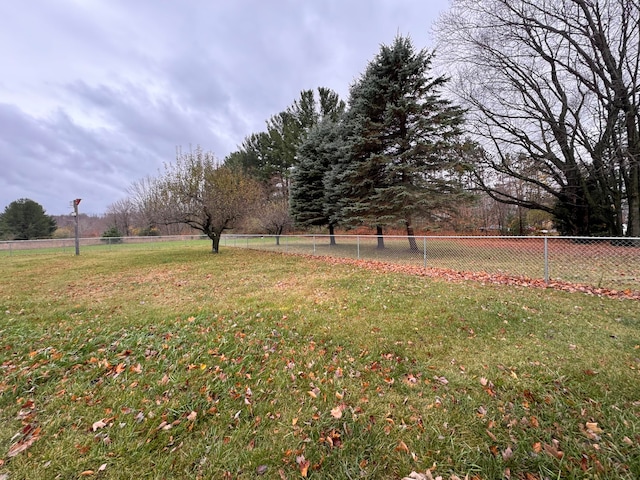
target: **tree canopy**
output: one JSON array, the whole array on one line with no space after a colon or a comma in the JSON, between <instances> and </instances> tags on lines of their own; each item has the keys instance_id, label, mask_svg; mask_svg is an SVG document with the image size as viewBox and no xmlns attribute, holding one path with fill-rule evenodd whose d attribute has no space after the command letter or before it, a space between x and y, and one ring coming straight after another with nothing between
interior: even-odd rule
<instances>
[{"instance_id":1,"label":"tree canopy","mask_svg":"<svg viewBox=\"0 0 640 480\"><path fill-rule=\"evenodd\" d=\"M303 90L299 98L283 111L266 120L266 131L247 136L238 150L225 157L225 165L236 168L240 167L247 173L263 182L272 193L277 193L288 199L292 171L298 160L298 150L310 130L324 118L337 119L345 109L345 104L333 90L319 86L317 98L313 90Z\"/></svg>"},{"instance_id":2,"label":"tree canopy","mask_svg":"<svg viewBox=\"0 0 640 480\"><path fill-rule=\"evenodd\" d=\"M640 9L636 0L452 0L452 7L441 19L436 29L442 56L457 79L454 91L470 110L469 123L487 153L478 158L474 171L477 185L496 200L552 213L562 233L574 235L608 234L621 235L626 221L629 235L640 237L640 86L638 74L640 39ZM530 186L529 191L544 192L544 196L517 195L499 188L496 178L505 175ZM521 169L522 161L535 168Z\"/></svg>"}]
</instances>

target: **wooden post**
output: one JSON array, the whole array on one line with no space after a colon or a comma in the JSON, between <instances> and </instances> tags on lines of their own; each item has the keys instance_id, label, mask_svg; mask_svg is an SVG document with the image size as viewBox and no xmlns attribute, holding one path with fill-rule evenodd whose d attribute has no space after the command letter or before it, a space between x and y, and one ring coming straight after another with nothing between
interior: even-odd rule
<instances>
[{"instance_id":1,"label":"wooden post","mask_svg":"<svg viewBox=\"0 0 640 480\"><path fill-rule=\"evenodd\" d=\"M74 199L73 202L75 221L75 254L77 257L80 253L79 248L79 225L78 210L78 206L81 201L81 199Z\"/></svg>"}]
</instances>

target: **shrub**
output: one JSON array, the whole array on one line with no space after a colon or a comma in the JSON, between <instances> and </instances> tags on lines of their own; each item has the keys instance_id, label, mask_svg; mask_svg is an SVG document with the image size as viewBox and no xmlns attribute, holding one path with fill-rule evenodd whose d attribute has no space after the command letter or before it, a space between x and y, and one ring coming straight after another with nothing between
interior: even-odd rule
<instances>
[{"instance_id":1,"label":"shrub","mask_svg":"<svg viewBox=\"0 0 640 480\"><path fill-rule=\"evenodd\" d=\"M122 235L116 226L112 226L102 234L101 240L106 243L112 244L119 243L123 243Z\"/></svg>"}]
</instances>

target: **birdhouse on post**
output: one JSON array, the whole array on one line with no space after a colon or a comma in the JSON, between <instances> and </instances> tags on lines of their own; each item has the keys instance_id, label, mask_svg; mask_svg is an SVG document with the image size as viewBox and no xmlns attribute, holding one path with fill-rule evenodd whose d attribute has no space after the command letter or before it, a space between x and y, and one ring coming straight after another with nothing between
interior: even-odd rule
<instances>
[{"instance_id":1,"label":"birdhouse on post","mask_svg":"<svg viewBox=\"0 0 640 480\"><path fill-rule=\"evenodd\" d=\"M80 252L79 251L79 225L78 210L78 206L81 201L81 199L75 199L73 200L73 204L74 212L73 212L75 219L75 255L78 256Z\"/></svg>"}]
</instances>

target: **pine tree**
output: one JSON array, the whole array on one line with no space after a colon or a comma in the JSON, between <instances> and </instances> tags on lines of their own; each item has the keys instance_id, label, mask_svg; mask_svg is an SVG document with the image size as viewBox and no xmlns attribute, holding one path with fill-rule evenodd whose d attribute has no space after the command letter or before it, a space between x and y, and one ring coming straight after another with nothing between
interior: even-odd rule
<instances>
[{"instance_id":1,"label":"pine tree","mask_svg":"<svg viewBox=\"0 0 640 480\"><path fill-rule=\"evenodd\" d=\"M391 46L383 45L362 76L351 88L347 121L349 154L338 168L336 187L341 197L341 215L347 223L353 225L362 224L375 225L378 233L378 247L383 248L383 226L404 225L410 240L410 249L418 249L414 238L413 219L452 202L461 191L456 175L450 174L457 158L453 153L463 119L463 111L440 96L439 89L448 81L444 76L430 77L432 54L425 50L415 51L410 38L398 36Z\"/></svg>"}]
</instances>

